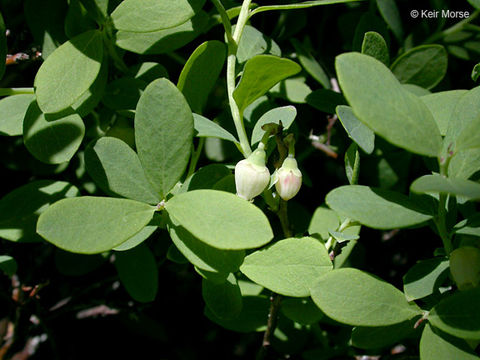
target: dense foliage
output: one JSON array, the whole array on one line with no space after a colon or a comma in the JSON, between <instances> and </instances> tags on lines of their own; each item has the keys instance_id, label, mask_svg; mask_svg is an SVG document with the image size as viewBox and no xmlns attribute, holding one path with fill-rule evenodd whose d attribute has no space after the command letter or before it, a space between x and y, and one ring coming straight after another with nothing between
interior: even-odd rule
<instances>
[{"instance_id":1,"label":"dense foliage","mask_svg":"<svg viewBox=\"0 0 480 360\"><path fill-rule=\"evenodd\" d=\"M480 71L479 1L320 0L316 1L150 0L0 0L0 56L7 59L0 64L0 167L4 178L0 203L0 360L140 358L177 359L343 359L362 358L442 360L479 358L480 330L480 87L475 87Z\"/></svg>"}]
</instances>

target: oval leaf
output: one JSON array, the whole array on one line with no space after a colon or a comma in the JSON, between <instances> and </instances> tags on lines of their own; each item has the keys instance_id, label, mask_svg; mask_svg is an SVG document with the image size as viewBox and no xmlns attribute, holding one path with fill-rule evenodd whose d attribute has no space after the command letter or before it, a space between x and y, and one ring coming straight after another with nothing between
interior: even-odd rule
<instances>
[{"instance_id":1,"label":"oval leaf","mask_svg":"<svg viewBox=\"0 0 480 360\"><path fill-rule=\"evenodd\" d=\"M211 120L207 118L197 114L193 114L194 122L194 127L196 132L195 136L200 137L211 137L225 140L233 142L238 143L235 137L229 132L216 123Z\"/></svg>"},{"instance_id":2,"label":"oval leaf","mask_svg":"<svg viewBox=\"0 0 480 360\"><path fill-rule=\"evenodd\" d=\"M12 241L34 241L39 240L36 230L36 225L39 215L48 208L48 206L65 197L74 197L79 195L79 190L68 182L42 180L32 182L28 184L17 188L3 197L0 201L0 237Z\"/></svg>"},{"instance_id":3,"label":"oval leaf","mask_svg":"<svg viewBox=\"0 0 480 360\"><path fill-rule=\"evenodd\" d=\"M37 232L44 238L56 246L67 251L78 253L91 254L107 251L119 245L130 238L144 228L152 218L156 208L133 200L96 197L80 197L58 201L49 207L40 217L37 224Z\"/></svg>"},{"instance_id":4,"label":"oval leaf","mask_svg":"<svg viewBox=\"0 0 480 360\"><path fill-rule=\"evenodd\" d=\"M113 250L118 251L126 251L136 247L136 246L140 244L149 238L155 231L158 227L156 226L151 225L147 225L141 230L136 234L118 246L114 248L113 249Z\"/></svg>"},{"instance_id":5,"label":"oval leaf","mask_svg":"<svg viewBox=\"0 0 480 360\"><path fill-rule=\"evenodd\" d=\"M448 60L447 53L444 47L441 45L432 44L434 45L424 45L416 47L403 54L392 64L391 69L400 82L418 85L429 90L434 87L442 80L446 73Z\"/></svg>"},{"instance_id":6,"label":"oval leaf","mask_svg":"<svg viewBox=\"0 0 480 360\"><path fill-rule=\"evenodd\" d=\"M445 91L422 96L421 99L427 106L431 113L439 129L442 136L445 136L449 125L450 119L455 108L457 104L461 97L467 93L467 90L453 90L449 91Z\"/></svg>"},{"instance_id":7,"label":"oval leaf","mask_svg":"<svg viewBox=\"0 0 480 360\"><path fill-rule=\"evenodd\" d=\"M25 145L32 155L41 161L50 164L59 164L70 160L75 154L82 142L85 131L85 127L83 122L79 115L75 113L53 121L48 121L39 108L36 102L32 102L27 111L23 124L23 135Z\"/></svg>"},{"instance_id":8,"label":"oval leaf","mask_svg":"<svg viewBox=\"0 0 480 360\"><path fill-rule=\"evenodd\" d=\"M103 137L85 151L85 156L86 168L89 174L94 180L104 191L117 194L130 199L151 204L157 204L160 200L147 179L137 154L123 141L112 137Z\"/></svg>"},{"instance_id":9,"label":"oval leaf","mask_svg":"<svg viewBox=\"0 0 480 360\"><path fill-rule=\"evenodd\" d=\"M277 293L288 296L297 297L306 297L310 295L310 289L320 276L332 270L333 266L329 256L325 247L322 243L315 239L310 237L302 238L291 238L280 241L264 249L256 251L246 257L240 271L253 281Z\"/></svg>"},{"instance_id":10,"label":"oval leaf","mask_svg":"<svg viewBox=\"0 0 480 360\"><path fill-rule=\"evenodd\" d=\"M206 0L181 0L169 1L147 0L124 0L114 11L111 16L116 29L125 31L138 32L150 32L174 27L184 23L195 15L195 14L204 4Z\"/></svg>"},{"instance_id":11,"label":"oval leaf","mask_svg":"<svg viewBox=\"0 0 480 360\"><path fill-rule=\"evenodd\" d=\"M463 197L472 200L480 200L480 184L473 181L456 178L447 178L438 174L426 175L415 180L410 187L411 191L418 193L445 193Z\"/></svg>"},{"instance_id":12,"label":"oval leaf","mask_svg":"<svg viewBox=\"0 0 480 360\"><path fill-rule=\"evenodd\" d=\"M351 107L343 105L339 105L336 109L336 113L348 135L353 141L368 154L372 153L374 149L375 135L373 131L367 126L360 121L355 115Z\"/></svg>"},{"instance_id":13,"label":"oval leaf","mask_svg":"<svg viewBox=\"0 0 480 360\"><path fill-rule=\"evenodd\" d=\"M270 110L264 114L262 116L256 123L252 133L251 144L253 145L259 142L262 138L265 132L262 128L263 125L270 123L274 123L278 124L282 122L283 129L286 130L290 127L294 120L297 114L297 111L295 107L290 105L291 106L286 106L277 108Z\"/></svg>"},{"instance_id":14,"label":"oval leaf","mask_svg":"<svg viewBox=\"0 0 480 360\"><path fill-rule=\"evenodd\" d=\"M0 125L0 133L9 136L17 136L23 134L23 122L27 109L35 97L34 95L26 94L10 96L0 100L0 114L2 114Z\"/></svg>"},{"instance_id":15,"label":"oval leaf","mask_svg":"<svg viewBox=\"0 0 480 360\"><path fill-rule=\"evenodd\" d=\"M227 51L225 45L219 41L213 40L203 43L193 52L181 72L177 86L179 90L183 93L191 108L194 112L202 113L211 92L222 70L225 60Z\"/></svg>"},{"instance_id":16,"label":"oval leaf","mask_svg":"<svg viewBox=\"0 0 480 360\"><path fill-rule=\"evenodd\" d=\"M378 33L374 31L370 31L365 33L362 45L361 51L362 53L373 57L385 64L387 67L390 61L389 52L387 45L383 37Z\"/></svg>"},{"instance_id":17,"label":"oval leaf","mask_svg":"<svg viewBox=\"0 0 480 360\"><path fill-rule=\"evenodd\" d=\"M166 79L158 79L147 86L138 103L135 116L135 141L140 161L144 169L147 178L163 200L183 174L188 163L193 141L193 130L194 126L192 113L187 102L182 94L173 83Z\"/></svg>"},{"instance_id":18,"label":"oval leaf","mask_svg":"<svg viewBox=\"0 0 480 360\"><path fill-rule=\"evenodd\" d=\"M429 260L420 261L411 268L409 270L403 278L404 284L404 292L408 300L410 301L423 298L436 292L442 283L448 275L449 261L443 258L434 258Z\"/></svg>"},{"instance_id":19,"label":"oval leaf","mask_svg":"<svg viewBox=\"0 0 480 360\"><path fill-rule=\"evenodd\" d=\"M158 271L155 258L153 254L148 247L144 245L140 245L128 251L115 253L115 264L120 280L131 297L137 301L142 302L150 302L155 299L158 289Z\"/></svg>"},{"instance_id":20,"label":"oval leaf","mask_svg":"<svg viewBox=\"0 0 480 360\"><path fill-rule=\"evenodd\" d=\"M457 337L468 339L480 339L480 307L478 306L480 302L480 288L476 288L471 290L458 292L453 295L442 300L430 312L428 319L432 325L447 333Z\"/></svg>"},{"instance_id":21,"label":"oval leaf","mask_svg":"<svg viewBox=\"0 0 480 360\"><path fill-rule=\"evenodd\" d=\"M351 268L345 268L332 271L321 277L319 281L312 287L311 292L312 299L326 315L337 321L354 326L381 326L392 325L400 323L422 314L421 310L416 306L408 303L403 293L390 284L359 270Z\"/></svg>"},{"instance_id":22,"label":"oval leaf","mask_svg":"<svg viewBox=\"0 0 480 360\"><path fill-rule=\"evenodd\" d=\"M263 246L273 238L273 233L267 218L261 210L254 205L230 193L212 190L196 190L174 196L166 203L165 207L171 217L182 226L200 240L211 246L221 249L232 250L248 249Z\"/></svg>"},{"instance_id":23,"label":"oval leaf","mask_svg":"<svg viewBox=\"0 0 480 360\"><path fill-rule=\"evenodd\" d=\"M218 283L203 279L202 284L202 295L207 307L216 317L224 319L232 319L238 316L242 309L242 295L236 279L234 275L230 274L224 282Z\"/></svg>"},{"instance_id":24,"label":"oval leaf","mask_svg":"<svg viewBox=\"0 0 480 360\"><path fill-rule=\"evenodd\" d=\"M103 55L103 45L102 34L96 30L92 30L84 33L64 43L51 54L39 69L35 78L35 86L38 105L44 113L56 113L66 109L75 103L89 88L94 82L100 71Z\"/></svg>"},{"instance_id":25,"label":"oval leaf","mask_svg":"<svg viewBox=\"0 0 480 360\"><path fill-rule=\"evenodd\" d=\"M263 95L277 83L301 71L301 67L296 63L288 59L278 57L270 55L257 55L246 62L242 77L233 95L241 113L242 113L248 105Z\"/></svg>"},{"instance_id":26,"label":"oval leaf","mask_svg":"<svg viewBox=\"0 0 480 360\"><path fill-rule=\"evenodd\" d=\"M337 188L328 193L326 198L326 202L331 209L349 218L372 228L381 229L392 229L412 226L427 221L433 217L417 207L408 197L398 193L381 189L358 185L351 185Z\"/></svg>"},{"instance_id":27,"label":"oval leaf","mask_svg":"<svg viewBox=\"0 0 480 360\"><path fill-rule=\"evenodd\" d=\"M340 85L356 116L370 128L390 142L409 151L423 155L436 157L440 151L442 143L442 138L434 120L428 109L418 97L405 90L386 66L379 61L369 56L356 53L345 53L336 58L336 68Z\"/></svg>"}]
</instances>

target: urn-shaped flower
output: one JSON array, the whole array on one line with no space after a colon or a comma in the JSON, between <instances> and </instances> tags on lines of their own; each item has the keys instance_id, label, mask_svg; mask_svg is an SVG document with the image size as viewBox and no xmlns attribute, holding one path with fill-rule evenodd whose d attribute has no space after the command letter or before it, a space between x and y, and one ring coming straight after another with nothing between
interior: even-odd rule
<instances>
[{"instance_id":1,"label":"urn-shaped flower","mask_svg":"<svg viewBox=\"0 0 480 360\"><path fill-rule=\"evenodd\" d=\"M264 146L261 142L257 149L246 159L239 161L235 167L235 180L237 195L246 200L250 200L261 194L268 185L270 181L270 174L268 169L265 165L266 154L265 153Z\"/></svg>"},{"instance_id":2,"label":"urn-shaped flower","mask_svg":"<svg viewBox=\"0 0 480 360\"><path fill-rule=\"evenodd\" d=\"M277 180L275 184L276 189L278 194L283 200L287 201L294 197L299 191L302 183L302 175L298 167L296 159L293 156L289 155L284 161L282 165L277 172Z\"/></svg>"}]
</instances>

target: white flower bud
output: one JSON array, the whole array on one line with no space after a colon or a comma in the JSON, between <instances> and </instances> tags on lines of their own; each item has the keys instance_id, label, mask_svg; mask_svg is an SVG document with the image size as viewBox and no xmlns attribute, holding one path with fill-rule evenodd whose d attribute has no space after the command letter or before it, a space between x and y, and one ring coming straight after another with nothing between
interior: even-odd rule
<instances>
[{"instance_id":1,"label":"white flower bud","mask_svg":"<svg viewBox=\"0 0 480 360\"><path fill-rule=\"evenodd\" d=\"M289 155L284 161L282 165L278 170L276 176L276 181L275 186L278 194L283 200L287 201L291 199L299 192L302 182L302 175L298 167L296 159L292 156Z\"/></svg>"},{"instance_id":2,"label":"white flower bud","mask_svg":"<svg viewBox=\"0 0 480 360\"><path fill-rule=\"evenodd\" d=\"M257 149L246 159L239 161L235 167L235 181L237 193L238 196L246 200L250 200L261 194L268 185L270 181L270 174L268 169L265 165L265 160L266 156L263 145L261 142Z\"/></svg>"}]
</instances>

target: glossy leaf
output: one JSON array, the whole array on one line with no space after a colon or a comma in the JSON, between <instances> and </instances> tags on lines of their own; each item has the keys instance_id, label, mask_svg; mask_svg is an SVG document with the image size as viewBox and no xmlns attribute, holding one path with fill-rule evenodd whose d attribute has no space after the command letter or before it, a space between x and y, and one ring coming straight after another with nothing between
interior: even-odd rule
<instances>
[{"instance_id":1,"label":"glossy leaf","mask_svg":"<svg viewBox=\"0 0 480 360\"><path fill-rule=\"evenodd\" d=\"M423 96L421 98L430 111L439 129L442 136L445 136L447 131L452 114L458 102L463 95L468 92L465 90L449 90L451 91L446 91L434 93L429 95Z\"/></svg>"},{"instance_id":2,"label":"glossy leaf","mask_svg":"<svg viewBox=\"0 0 480 360\"><path fill-rule=\"evenodd\" d=\"M348 135L358 146L368 154L372 153L374 149L375 135L373 131L367 126L360 121L355 115L351 107L343 105L339 105L336 109L337 115Z\"/></svg>"},{"instance_id":3,"label":"glossy leaf","mask_svg":"<svg viewBox=\"0 0 480 360\"><path fill-rule=\"evenodd\" d=\"M294 46L299 61L305 70L318 82L326 89L330 89L331 85L330 80L325 71L312 55L303 46L300 42L295 39L291 39L291 41Z\"/></svg>"},{"instance_id":4,"label":"glossy leaf","mask_svg":"<svg viewBox=\"0 0 480 360\"><path fill-rule=\"evenodd\" d=\"M144 245L140 245L128 251L115 253L115 265L119 275L120 280L123 285L132 298L140 302L150 302L155 299L158 289L158 271L155 258L153 254L148 247Z\"/></svg>"},{"instance_id":5,"label":"glossy leaf","mask_svg":"<svg viewBox=\"0 0 480 360\"><path fill-rule=\"evenodd\" d=\"M196 267L205 271L224 274L237 271L242 263L246 253L242 250L234 250L236 251L218 249L207 244L201 241L194 236L182 226L178 224L175 219L171 218L168 224L168 231L173 242L182 255Z\"/></svg>"},{"instance_id":6,"label":"glossy leaf","mask_svg":"<svg viewBox=\"0 0 480 360\"><path fill-rule=\"evenodd\" d=\"M404 291L406 298L410 301L420 299L433 294L438 290L442 283L448 275L449 261L443 258L435 258L431 259L420 261L413 266L405 275L403 279L404 283Z\"/></svg>"},{"instance_id":7,"label":"glossy leaf","mask_svg":"<svg viewBox=\"0 0 480 360\"><path fill-rule=\"evenodd\" d=\"M138 103L135 116L135 140L139 158L147 178L163 200L183 174L188 163L193 141L193 116L186 100L176 86L166 79L159 79L149 84L145 90Z\"/></svg>"},{"instance_id":8,"label":"glossy leaf","mask_svg":"<svg viewBox=\"0 0 480 360\"><path fill-rule=\"evenodd\" d=\"M201 9L206 0L183 0L169 1L147 0L124 0L114 11L111 16L115 27L118 30L134 32L150 32L175 27L184 23L193 17L197 11Z\"/></svg>"},{"instance_id":9,"label":"glossy leaf","mask_svg":"<svg viewBox=\"0 0 480 360\"><path fill-rule=\"evenodd\" d=\"M88 196L61 200L50 206L45 212L41 214L37 224L37 231L42 237L56 246L67 251L86 254L100 253L111 249L126 241L146 226L153 216L156 208L146 204L131 200Z\"/></svg>"},{"instance_id":10,"label":"glossy leaf","mask_svg":"<svg viewBox=\"0 0 480 360\"><path fill-rule=\"evenodd\" d=\"M264 213L254 205L232 194L220 191L208 190L195 190L175 196L166 203L165 208L171 217L182 226L200 240L211 246L221 249L230 250L235 250L255 248L266 244L273 239L272 229Z\"/></svg>"},{"instance_id":11,"label":"glossy leaf","mask_svg":"<svg viewBox=\"0 0 480 360\"><path fill-rule=\"evenodd\" d=\"M6 27L1 13L0 14L0 59L6 59L7 51L7 50ZM5 61L2 60L0 63L0 80L3 76L5 71L6 64L5 66Z\"/></svg>"},{"instance_id":12,"label":"glossy leaf","mask_svg":"<svg viewBox=\"0 0 480 360\"><path fill-rule=\"evenodd\" d=\"M243 31L242 36L238 45L236 57L239 64L244 64L248 60L252 58L257 55L265 54L269 54L277 56L281 56L281 50L275 41L268 37L264 34L252 26L246 25Z\"/></svg>"},{"instance_id":13,"label":"glossy leaf","mask_svg":"<svg viewBox=\"0 0 480 360\"><path fill-rule=\"evenodd\" d=\"M198 113L202 113L211 92L223 68L227 52L224 44L215 40L205 42L198 46L190 56L181 73L177 85L178 89L183 93L192 110Z\"/></svg>"},{"instance_id":14,"label":"glossy leaf","mask_svg":"<svg viewBox=\"0 0 480 360\"><path fill-rule=\"evenodd\" d=\"M9 96L0 100L0 112L1 116L0 123L0 134L11 136L23 135L23 121L27 110L29 106L34 99L34 95L24 94L20 95Z\"/></svg>"},{"instance_id":15,"label":"glossy leaf","mask_svg":"<svg viewBox=\"0 0 480 360\"><path fill-rule=\"evenodd\" d=\"M268 111L257 121L253 130L251 138L251 144L254 145L259 142L262 138L266 132L262 128L263 125L270 123L274 123L279 124L281 120L284 131L285 130L288 130L292 124L296 117L297 113L296 108L290 105L290 106L279 107Z\"/></svg>"},{"instance_id":16,"label":"glossy leaf","mask_svg":"<svg viewBox=\"0 0 480 360\"><path fill-rule=\"evenodd\" d=\"M403 39L403 28L398 8L394 0L376 0L377 6L381 15L392 31L397 39L397 40L402 41Z\"/></svg>"},{"instance_id":17,"label":"glossy leaf","mask_svg":"<svg viewBox=\"0 0 480 360\"><path fill-rule=\"evenodd\" d=\"M147 179L137 154L123 141L112 137L103 137L85 151L85 157L86 167L89 174L98 185L105 191L109 193L113 193L130 199L151 204L158 204L160 200Z\"/></svg>"},{"instance_id":18,"label":"glossy leaf","mask_svg":"<svg viewBox=\"0 0 480 360\"><path fill-rule=\"evenodd\" d=\"M236 143L238 142L235 137L229 132L213 121L202 116L197 114L193 114L194 122L194 128L196 132L195 136L200 137L212 137L229 141Z\"/></svg>"},{"instance_id":19,"label":"glossy leaf","mask_svg":"<svg viewBox=\"0 0 480 360\"><path fill-rule=\"evenodd\" d=\"M40 240L35 230L38 216L47 209L49 205L65 197L74 197L79 195L79 190L72 185L66 182L45 180L35 181L17 188L3 197L0 201L0 237L14 242L33 241Z\"/></svg>"},{"instance_id":20,"label":"glossy leaf","mask_svg":"<svg viewBox=\"0 0 480 360\"><path fill-rule=\"evenodd\" d=\"M48 121L39 108L36 102L32 102L29 107L24 118L23 127L24 143L29 152L42 162L49 164L59 164L68 161L73 157L80 146L85 133L85 126L80 116L74 113L53 121Z\"/></svg>"},{"instance_id":21,"label":"glossy leaf","mask_svg":"<svg viewBox=\"0 0 480 360\"><path fill-rule=\"evenodd\" d=\"M336 68L340 85L356 116L376 133L383 137L393 144L418 154L436 157L440 151L442 143L442 138L433 118L428 109L419 98L404 89L385 65L370 56L354 53L347 53L336 57Z\"/></svg>"},{"instance_id":22,"label":"glossy leaf","mask_svg":"<svg viewBox=\"0 0 480 360\"><path fill-rule=\"evenodd\" d=\"M480 301L480 288L458 292L440 301L430 312L428 319L431 324L441 330L456 337L468 339L480 339L480 309L478 305Z\"/></svg>"},{"instance_id":23,"label":"glossy leaf","mask_svg":"<svg viewBox=\"0 0 480 360\"><path fill-rule=\"evenodd\" d=\"M101 65L103 58L103 41L101 33L96 30L83 33L66 42L53 52L41 66L35 78L35 86L38 105L44 113L56 113L66 109L75 103L89 88L94 82L100 71Z\"/></svg>"},{"instance_id":24,"label":"glossy leaf","mask_svg":"<svg viewBox=\"0 0 480 360\"><path fill-rule=\"evenodd\" d=\"M446 73L448 60L446 51L444 47L440 45L433 44L419 46L412 49L401 55L391 66L392 71L401 83L407 83L414 84L429 89L433 88L442 80Z\"/></svg>"},{"instance_id":25,"label":"glossy leaf","mask_svg":"<svg viewBox=\"0 0 480 360\"><path fill-rule=\"evenodd\" d=\"M437 330L433 329L428 323L424 329L420 341L420 356L422 360L448 360L452 359L471 360L478 360L478 356L474 352L470 350L465 342L459 339L447 338L444 334L440 335Z\"/></svg>"},{"instance_id":26,"label":"glossy leaf","mask_svg":"<svg viewBox=\"0 0 480 360\"><path fill-rule=\"evenodd\" d=\"M233 274L230 274L225 281L220 283L216 283L205 279L202 280L202 294L206 304L209 309L216 317L226 319L236 318L240 313L242 309L242 295L236 279Z\"/></svg>"},{"instance_id":27,"label":"glossy leaf","mask_svg":"<svg viewBox=\"0 0 480 360\"><path fill-rule=\"evenodd\" d=\"M321 277L311 290L312 299L326 315L337 321L354 326L384 326L398 324L422 314L421 310L416 306L408 303L403 293L390 284L359 270L351 268L333 270Z\"/></svg>"},{"instance_id":28,"label":"glossy leaf","mask_svg":"<svg viewBox=\"0 0 480 360\"><path fill-rule=\"evenodd\" d=\"M361 53L371 56L376 59L380 61L387 66L389 65L390 61L389 51L386 43L383 37L379 33L372 31L368 31L370 32L365 33L364 38L362 44Z\"/></svg>"},{"instance_id":29,"label":"glossy leaf","mask_svg":"<svg viewBox=\"0 0 480 360\"><path fill-rule=\"evenodd\" d=\"M291 60L270 55L258 55L250 59L246 63L242 77L237 87L234 92L234 98L241 112L242 113L249 104L263 95L278 82L298 73L302 68Z\"/></svg>"},{"instance_id":30,"label":"glossy leaf","mask_svg":"<svg viewBox=\"0 0 480 360\"><path fill-rule=\"evenodd\" d=\"M201 34L206 28L209 17L204 11L199 11L193 18L178 26L162 30L150 32L140 32L119 31L116 35L116 45L121 48L130 51L140 54L161 54L170 52L178 49L187 44Z\"/></svg>"},{"instance_id":31,"label":"glossy leaf","mask_svg":"<svg viewBox=\"0 0 480 360\"><path fill-rule=\"evenodd\" d=\"M426 211L420 208L407 197L399 193L381 189L358 185L351 185L338 187L327 194L326 201L329 207L338 213L357 221L362 224L372 228L381 229L392 229L413 226L427 221L432 218Z\"/></svg>"},{"instance_id":32,"label":"glossy leaf","mask_svg":"<svg viewBox=\"0 0 480 360\"><path fill-rule=\"evenodd\" d=\"M279 241L272 245L264 249L259 250L247 256L239 270L253 281L277 293L288 296L297 297L306 297L310 295L310 288L320 276L332 270L333 266L325 247L322 243L315 239L310 237L302 238L291 238Z\"/></svg>"},{"instance_id":33,"label":"glossy leaf","mask_svg":"<svg viewBox=\"0 0 480 360\"><path fill-rule=\"evenodd\" d=\"M415 180L410 187L413 192L420 193L448 193L457 196L461 196L471 200L476 200L480 199L480 184L473 181L456 178L447 178L435 173L434 175L425 175Z\"/></svg>"}]
</instances>

